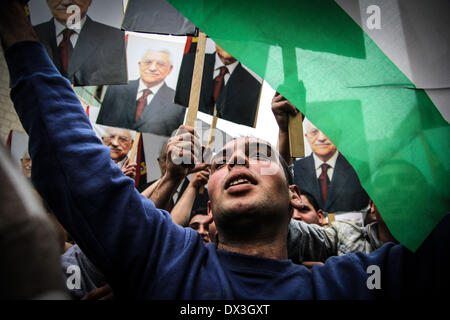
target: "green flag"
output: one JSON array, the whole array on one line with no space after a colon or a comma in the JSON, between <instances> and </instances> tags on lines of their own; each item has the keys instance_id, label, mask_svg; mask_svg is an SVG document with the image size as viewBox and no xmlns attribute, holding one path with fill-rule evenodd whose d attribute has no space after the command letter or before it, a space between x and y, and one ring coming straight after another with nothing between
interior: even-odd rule
<instances>
[{"instance_id":1,"label":"green flag","mask_svg":"<svg viewBox=\"0 0 450 320\"><path fill-rule=\"evenodd\" d=\"M241 1L169 0L178 10L223 48L263 78L295 105L319 128L332 140L358 173L361 183L375 203L394 237L412 251L416 250L449 208L449 181L450 135L449 126L425 91L416 87L341 7L332 0Z\"/></svg>"}]
</instances>

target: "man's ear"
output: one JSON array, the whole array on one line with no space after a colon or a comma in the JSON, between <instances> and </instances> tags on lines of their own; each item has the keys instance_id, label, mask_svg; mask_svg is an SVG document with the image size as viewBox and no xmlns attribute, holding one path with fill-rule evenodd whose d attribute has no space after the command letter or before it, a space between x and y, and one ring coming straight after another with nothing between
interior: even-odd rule
<instances>
[{"instance_id":1,"label":"man's ear","mask_svg":"<svg viewBox=\"0 0 450 320\"><path fill-rule=\"evenodd\" d=\"M211 203L210 199L209 201L208 199L207 207L208 215L212 216Z\"/></svg>"},{"instance_id":2,"label":"man's ear","mask_svg":"<svg viewBox=\"0 0 450 320\"><path fill-rule=\"evenodd\" d=\"M372 199L369 200L369 206L371 214L373 212L375 212L376 208L375 210L375 205Z\"/></svg>"},{"instance_id":3,"label":"man's ear","mask_svg":"<svg viewBox=\"0 0 450 320\"><path fill-rule=\"evenodd\" d=\"M289 188L291 192L297 194L299 197L301 194L301 192L298 186L294 184L292 185L290 185Z\"/></svg>"},{"instance_id":4,"label":"man's ear","mask_svg":"<svg viewBox=\"0 0 450 320\"><path fill-rule=\"evenodd\" d=\"M322 209L319 209L317 212L319 223L321 225L323 225L325 218L324 213Z\"/></svg>"},{"instance_id":5,"label":"man's ear","mask_svg":"<svg viewBox=\"0 0 450 320\"><path fill-rule=\"evenodd\" d=\"M213 218L212 214L208 209L208 219L204 222L210 224L213 222Z\"/></svg>"},{"instance_id":6,"label":"man's ear","mask_svg":"<svg viewBox=\"0 0 450 320\"><path fill-rule=\"evenodd\" d=\"M289 185L290 193L290 205L296 209L298 209L303 205L302 202L300 195L300 190L297 185L291 185L290 187Z\"/></svg>"}]
</instances>

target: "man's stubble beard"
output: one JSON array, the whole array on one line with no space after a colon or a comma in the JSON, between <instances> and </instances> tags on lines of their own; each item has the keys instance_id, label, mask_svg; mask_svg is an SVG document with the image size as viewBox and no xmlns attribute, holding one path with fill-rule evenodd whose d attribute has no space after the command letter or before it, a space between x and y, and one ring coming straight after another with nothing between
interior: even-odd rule
<instances>
[{"instance_id":1,"label":"man's stubble beard","mask_svg":"<svg viewBox=\"0 0 450 320\"><path fill-rule=\"evenodd\" d=\"M245 240L257 239L261 236L267 237L273 230L275 235L278 231L277 225L282 225L285 221L290 219L290 214L289 195L283 199L276 199L273 194L266 191L253 203L250 199L242 203L242 208L233 206L226 208L219 203L218 205L211 204L215 224L221 239L229 239L235 241L239 239ZM238 198L236 201L240 201Z\"/></svg>"}]
</instances>

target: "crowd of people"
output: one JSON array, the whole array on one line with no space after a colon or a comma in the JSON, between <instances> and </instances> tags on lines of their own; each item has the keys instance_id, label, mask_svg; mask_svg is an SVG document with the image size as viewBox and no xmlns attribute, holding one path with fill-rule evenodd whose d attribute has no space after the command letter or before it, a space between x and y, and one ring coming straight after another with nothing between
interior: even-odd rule
<instances>
[{"instance_id":1,"label":"crowd of people","mask_svg":"<svg viewBox=\"0 0 450 320\"><path fill-rule=\"evenodd\" d=\"M306 136L313 153L304 159L292 159L288 147L288 116L299 111L278 93L272 100L272 110L279 127L278 149L258 137L242 137L232 140L206 160L195 129L184 125L164 144L160 157L161 177L141 193L136 190L134 180L137 164L127 157L134 139L127 131L119 128L109 128L101 140L97 138L72 88L50 61L44 48L39 42L18 0L9 0L4 4L13 15L1 13L0 33L11 78L11 97L24 128L29 135L29 157L23 157L24 172L31 167L31 180L60 234L54 244L60 251L61 282L62 290L75 299L110 299L114 298L157 299L366 299L420 296L426 292L436 296L448 287L449 235L448 215L414 254L397 242L384 222L375 204L364 191L355 172L330 140L311 123L307 124ZM365 217L362 225L352 221L331 221L328 215L359 210ZM368 284L370 266L378 266L382 280L374 287ZM30 299L40 296L34 291Z\"/></svg>"}]
</instances>

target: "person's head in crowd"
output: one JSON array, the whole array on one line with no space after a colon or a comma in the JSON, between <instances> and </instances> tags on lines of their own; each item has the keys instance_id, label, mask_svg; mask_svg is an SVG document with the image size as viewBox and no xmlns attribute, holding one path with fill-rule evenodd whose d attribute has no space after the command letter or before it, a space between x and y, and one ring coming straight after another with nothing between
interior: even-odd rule
<instances>
[{"instance_id":1,"label":"person's head in crowd","mask_svg":"<svg viewBox=\"0 0 450 320\"><path fill-rule=\"evenodd\" d=\"M302 221L306 223L311 224L323 225L325 219L323 211L319 206L317 201L311 193L304 191L301 192L297 185L290 185L291 195L291 204L293 208L293 214L292 218L298 220Z\"/></svg>"},{"instance_id":2,"label":"person's head in crowd","mask_svg":"<svg viewBox=\"0 0 450 320\"><path fill-rule=\"evenodd\" d=\"M337 149L335 145L330 141L328 137L307 119L305 119L306 132L305 136L311 148L313 153L323 161L327 161L336 153Z\"/></svg>"},{"instance_id":3,"label":"person's head in crowd","mask_svg":"<svg viewBox=\"0 0 450 320\"><path fill-rule=\"evenodd\" d=\"M158 157L157 159L160 169L162 177L165 174L166 170L167 149L167 141L165 141L162 145L159 156Z\"/></svg>"},{"instance_id":4,"label":"person's head in crowd","mask_svg":"<svg viewBox=\"0 0 450 320\"><path fill-rule=\"evenodd\" d=\"M211 217L208 215L207 208L199 208L192 211L189 222L188 226L193 229L197 231L200 235L202 239L204 244L211 242L214 238L216 234L216 231L214 222L211 222Z\"/></svg>"},{"instance_id":5,"label":"person's head in crowd","mask_svg":"<svg viewBox=\"0 0 450 320\"><path fill-rule=\"evenodd\" d=\"M391 233L389 229L381 215L378 209L372 199L371 200L370 198L369 203L370 212L374 215L375 219L373 222L377 221L378 227L378 237L383 243L390 242L398 242L395 238Z\"/></svg>"},{"instance_id":6,"label":"person's head in crowd","mask_svg":"<svg viewBox=\"0 0 450 320\"><path fill-rule=\"evenodd\" d=\"M44 211L38 198L33 195L34 189L27 183L18 169L13 163L6 148L0 145L0 182L0 261L1 266L0 279L0 300L15 300L46 299L43 297L52 297L49 299L65 299L60 262L61 243L58 238L55 228L49 220Z\"/></svg>"},{"instance_id":7,"label":"person's head in crowd","mask_svg":"<svg viewBox=\"0 0 450 320\"><path fill-rule=\"evenodd\" d=\"M373 195L373 199L377 199L378 203L382 203L379 207L388 206L392 212L402 212L406 213L419 208L424 212L429 212L436 202L432 200L438 195L428 182L418 167L411 163L401 159L393 159L379 166L372 176L372 183L378 187L374 189ZM403 194L413 194L420 190L420 196L414 197L410 197L406 202L403 196L392 196L392 190L397 190Z\"/></svg>"},{"instance_id":8,"label":"person's head in crowd","mask_svg":"<svg viewBox=\"0 0 450 320\"><path fill-rule=\"evenodd\" d=\"M364 223L366 225L376 221L381 217L378 210L375 205L372 199L370 199L369 202L367 210L367 214L365 218Z\"/></svg>"},{"instance_id":9,"label":"person's head in crowd","mask_svg":"<svg viewBox=\"0 0 450 320\"><path fill-rule=\"evenodd\" d=\"M287 227L292 214L290 203L289 185L294 183L288 167L276 150L267 142L261 139L249 137L242 137L229 142L217 153L212 157L211 174L208 184L208 192L210 200L208 204L208 211L214 219L218 234L218 245L224 244L238 248L242 248L242 242L284 243L287 236Z\"/></svg>"},{"instance_id":10,"label":"person's head in crowd","mask_svg":"<svg viewBox=\"0 0 450 320\"><path fill-rule=\"evenodd\" d=\"M377 217L375 211L375 206L372 200L370 199L368 204L366 208L363 209L366 214L365 218L364 219L364 225L367 225L377 221Z\"/></svg>"},{"instance_id":11,"label":"person's head in crowd","mask_svg":"<svg viewBox=\"0 0 450 320\"><path fill-rule=\"evenodd\" d=\"M21 168L24 175L27 179L30 179L31 177L32 160L31 159L28 150L26 150L20 160L21 164Z\"/></svg>"},{"instance_id":12,"label":"person's head in crowd","mask_svg":"<svg viewBox=\"0 0 450 320\"><path fill-rule=\"evenodd\" d=\"M53 16L57 21L63 25L65 25L69 17L73 15L73 11L68 9L69 6L75 5L79 7L80 11L80 19L82 19L86 16L88 9L92 2L92 0L47 0L47 4Z\"/></svg>"},{"instance_id":13,"label":"person's head in crowd","mask_svg":"<svg viewBox=\"0 0 450 320\"><path fill-rule=\"evenodd\" d=\"M140 78L147 88L150 88L158 85L164 82L166 78L170 73L172 71L173 67L171 60L170 52L166 50L147 50L138 63L140 75Z\"/></svg>"},{"instance_id":14,"label":"person's head in crowd","mask_svg":"<svg viewBox=\"0 0 450 320\"><path fill-rule=\"evenodd\" d=\"M130 150L133 144L133 140L130 131L126 129L111 127L107 127L104 134L102 138L104 144L110 148L111 158L113 161L117 163L121 161L126 157Z\"/></svg>"},{"instance_id":15,"label":"person's head in crowd","mask_svg":"<svg viewBox=\"0 0 450 320\"><path fill-rule=\"evenodd\" d=\"M217 55L218 53L219 58L222 62L225 65L229 65L237 61L235 58L223 49L217 44L215 44Z\"/></svg>"}]
</instances>

